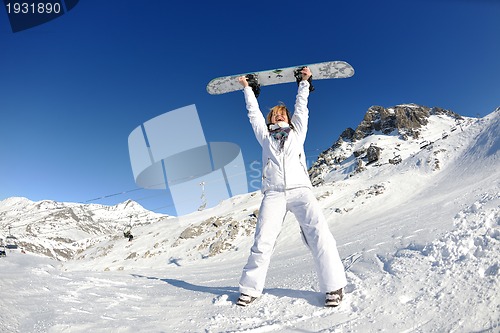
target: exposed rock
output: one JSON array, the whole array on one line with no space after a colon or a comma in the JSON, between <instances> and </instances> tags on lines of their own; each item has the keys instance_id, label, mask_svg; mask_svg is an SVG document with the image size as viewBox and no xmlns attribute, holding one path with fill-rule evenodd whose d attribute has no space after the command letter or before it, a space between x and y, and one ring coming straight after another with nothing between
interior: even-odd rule
<instances>
[{"instance_id":1,"label":"exposed rock","mask_svg":"<svg viewBox=\"0 0 500 333\"><path fill-rule=\"evenodd\" d=\"M355 151L354 151L353 155L357 158L363 155L367 152L367 150L364 146L362 149Z\"/></svg>"},{"instance_id":2,"label":"exposed rock","mask_svg":"<svg viewBox=\"0 0 500 333\"><path fill-rule=\"evenodd\" d=\"M237 221L230 217L224 217L218 216L207 219L199 224L188 227L182 232L177 240L172 246L174 247L178 246L183 242L190 241L192 238L197 245L196 252L206 253L203 256L211 257L228 250L234 248L234 242L238 235L243 235L248 236L253 233L257 219L258 213L257 209L245 219L241 221Z\"/></svg>"},{"instance_id":3,"label":"exposed rock","mask_svg":"<svg viewBox=\"0 0 500 333\"><path fill-rule=\"evenodd\" d=\"M365 189L359 190L355 193L354 197L357 198L363 197L367 199L371 197L380 195L384 193L386 188L384 184L380 184L375 184Z\"/></svg>"},{"instance_id":4,"label":"exposed rock","mask_svg":"<svg viewBox=\"0 0 500 333\"><path fill-rule=\"evenodd\" d=\"M357 140L361 139L377 131L385 134L389 134L396 130L404 130L403 132L408 135L411 135L415 133L415 129L427 124L431 109L427 107L413 104L409 104L407 105L399 105L392 108L385 108L381 106L373 106L369 108L365 115L363 120L355 131L354 138ZM441 108L435 112L443 112Z\"/></svg>"},{"instance_id":5,"label":"exposed rock","mask_svg":"<svg viewBox=\"0 0 500 333\"><path fill-rule=\"evenodd\" d=\"M340 136L341 139L343 139L347 140L352 141L353 138L355 133L355 130L349 127L350 128L345 129Z\"/></svg>"},{"instance_id":6,"label":"exposed rock","mask_svg":"<svg viewBox=\"0 0 500 333\"><path fill-rule=\"evenodd\" d=\"M363 164L362 160L358 159L357 162L356 167L354 173L355 174L359 173L366 170L365 166Z\"/></svg>"},{"instance_id":7,"label":"exposed rock","mask_svg":"<svg viewBox=\"0 0 500 333\"><path fill-rule=\"evenodd\" d=\"M381 152L381 148L378 147L374 145L369 145L371 146L367 149L366 156L368 163L373 163L379 160Z\"/></svg>"}]
</instances>

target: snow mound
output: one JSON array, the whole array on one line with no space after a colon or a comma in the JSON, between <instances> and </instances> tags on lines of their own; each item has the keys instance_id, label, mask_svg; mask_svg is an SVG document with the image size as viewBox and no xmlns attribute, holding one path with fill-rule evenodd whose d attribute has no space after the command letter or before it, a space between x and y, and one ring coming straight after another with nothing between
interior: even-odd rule
<instances>
[{"instance_id":1,"label":"snow mound","mask_svg":"<svg viewBox=\"0 0 500 333\"><path fill-rule=\"evenodd\" d=\"M396 290L401 306L415 310L415 318L425 318L427 312L446 313L446 318L430 321L420 321L416 319L413 327L426 331L482 331L485 327L485 322L489 322L488 329L498 328L498 316L500 308L500 300L497 294L499 286L499 274L498 253L500 253L500 194L484 194L482 198L457 214L454 220L454 229L430 244L423 247L414 244L397 252L391 261L380 258L383 268L389 277L384 278L383 288L390 288ZM464 317L464 313L469 313L468 317Z\"/></svg>"},{"instance_id":2,"label":"snow mound","mask_svg":"<svg viewBox=\"0 0 500 333\"><path fill-rule=\"evenodd\" d=\"M464 263L470 264L472 262L477 266L479 277L483 277L486 275L494 276L498 274L498 262L490 266L488 264L494 262L500 252L500 210L493 208L484 208L492 201L497 200L500 196L497 192L496 196L487 194L481 200L476 202L471 206L457 214L454 223L456 229L439 240L427 247L423 252L433 262L434 266L442 267L451 266L460 266Z\"/></svg>"}]
</instances>

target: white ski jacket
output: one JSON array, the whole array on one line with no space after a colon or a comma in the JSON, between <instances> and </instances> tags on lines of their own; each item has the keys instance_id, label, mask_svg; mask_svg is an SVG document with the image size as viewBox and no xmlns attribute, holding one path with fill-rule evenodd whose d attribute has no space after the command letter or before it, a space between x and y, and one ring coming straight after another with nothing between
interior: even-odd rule
<instances>
[{"instance_id":1,"label":"white ski jacket","mask_svg":"<svg viewBox=\"0 0 500 333\"><path fill-rule=\"evenodd\" d=\"M256 98L251 87L245 87L244 92L247 110L249 119L256 137L262 148L262 194L270 190L275 191L283 191L295 188L304 187L313 188L307 172L305 155L304 150L304 144L306 136L308 123L308 110L307 105L309 93L309 83L306 81L301 81L298 88L298 92L296 98L295 109L291 121L293 128L290 132L282 150L280 149L279 142L270 135L265 119L260 109Z\"/></svg>"}]
</instances>

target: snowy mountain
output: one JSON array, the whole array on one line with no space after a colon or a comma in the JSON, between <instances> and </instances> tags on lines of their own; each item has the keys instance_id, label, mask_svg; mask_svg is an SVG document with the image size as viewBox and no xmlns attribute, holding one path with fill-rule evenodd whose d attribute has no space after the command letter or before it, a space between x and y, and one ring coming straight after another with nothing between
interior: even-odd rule
<instances>
[{"instance_id":1,"label":"snowy mountain","mask_svg":"<svg viewBox=\"0 0 500 333\"><path fill-rule=\"evenodd\" d=\"M473 123L473 119L463 117L450 111L435 107L431 108L414 104L406 104L393 107L387 109L380 106L374 106L368 109L363 120L355 130L348 128L343 132L333 146L319 155L318 159L313 165L309 171L312 182L316 185L331 181L343 179L365 170L368 165L380 166L386 164L396 164L413 156L423 149L432 149L432 144L447 139L449 135L457 130L464 131L465 128ZM439 158L437 157L428 163L435 162L430 168L439 169Z\"/></svg>"},{"instance_id":2,"label":"snowy mountain","mask_svg":"<svg viewBox=\"0 0 500 333\"><path fill-rule=\"evenodd\" d=\"M33 202L25 198L15 197L0 201L0 245L12 239L21 250L31 253L40 254L60 260L66 260L74 258L76 254L97 243L110 238L123 238L123 231L128 230L130 226L145 225L158 222L169 217L148 211L137 203L130 200L114 206L109 206L89 204L64 203L46 200L37 202Z\"/></svg>"},{"instance_id":3,"label":"snowy mountain","mask_svg":"<svg viewBox=\"0 0 500 333\"><path fill-rule=\"evenodd\" d=\"M346 130L331 148L322 153L309 172L316 185L314 189L336 240L342 257L359 252L362 256L347 274L348 282L344 303L337 309L323 308L311 257L301 240L298 225L292 215L287 215L272 260L263 296L250 307L242 309L233 305L238 293L238 280L249 251L261 197L259 191L234 197L213 208L181 217L169 218L138 210L133 220L142 221L133 227L134 240L130 242L122 236L123 226L130 221L128 207L120 216L119 207L99 217L97 207L84 215L82 208L65 204L60 218L35 206L48 205L15 198L0 202L1 226L17 225L19 239L38 238L27 233L29 221L50 250L47 239L59 237L77 241L71 252L72 259L62 262L10 250L0 261L3 309L0 313L0 331L19 332L85 332L89 331L150 332L442 332L498 331L500 314L499 254L500 250L500 177L499 158L500 108L483 118L465 118L446 110L407 104L389 108L371 107L356 130ZM90 229L85 216L91 216L100 229ZM69 230L50 231L59 226L62 220ZM43 216L52 216L47 223L41 223Z\"/></svg>"}]
</instances>

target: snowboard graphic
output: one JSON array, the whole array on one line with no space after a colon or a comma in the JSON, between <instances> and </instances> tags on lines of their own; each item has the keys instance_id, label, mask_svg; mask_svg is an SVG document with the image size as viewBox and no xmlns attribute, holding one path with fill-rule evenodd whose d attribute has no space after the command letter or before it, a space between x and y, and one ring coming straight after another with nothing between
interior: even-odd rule
<instances>
[{"instance_id":1,"label":"snowboard graphic","mask_svg":"<svg viewBox=\"0 0 500 333\"><path fill-rule=\"evenodd\" d=\"M238 82L237 77L246 75L256 82L260 86L265 86L292 82L296 82L296 74L300 75L300 70L306 66L310 68L313 80L341 78L348 78L354 75L354 70L351 65L344 61L332 61L328 62L295 66L285 68L233 75L216 78L210 81L207 86L207 93L214 95L223 94L244 89Z\"/></svg>"}]
</instances>

